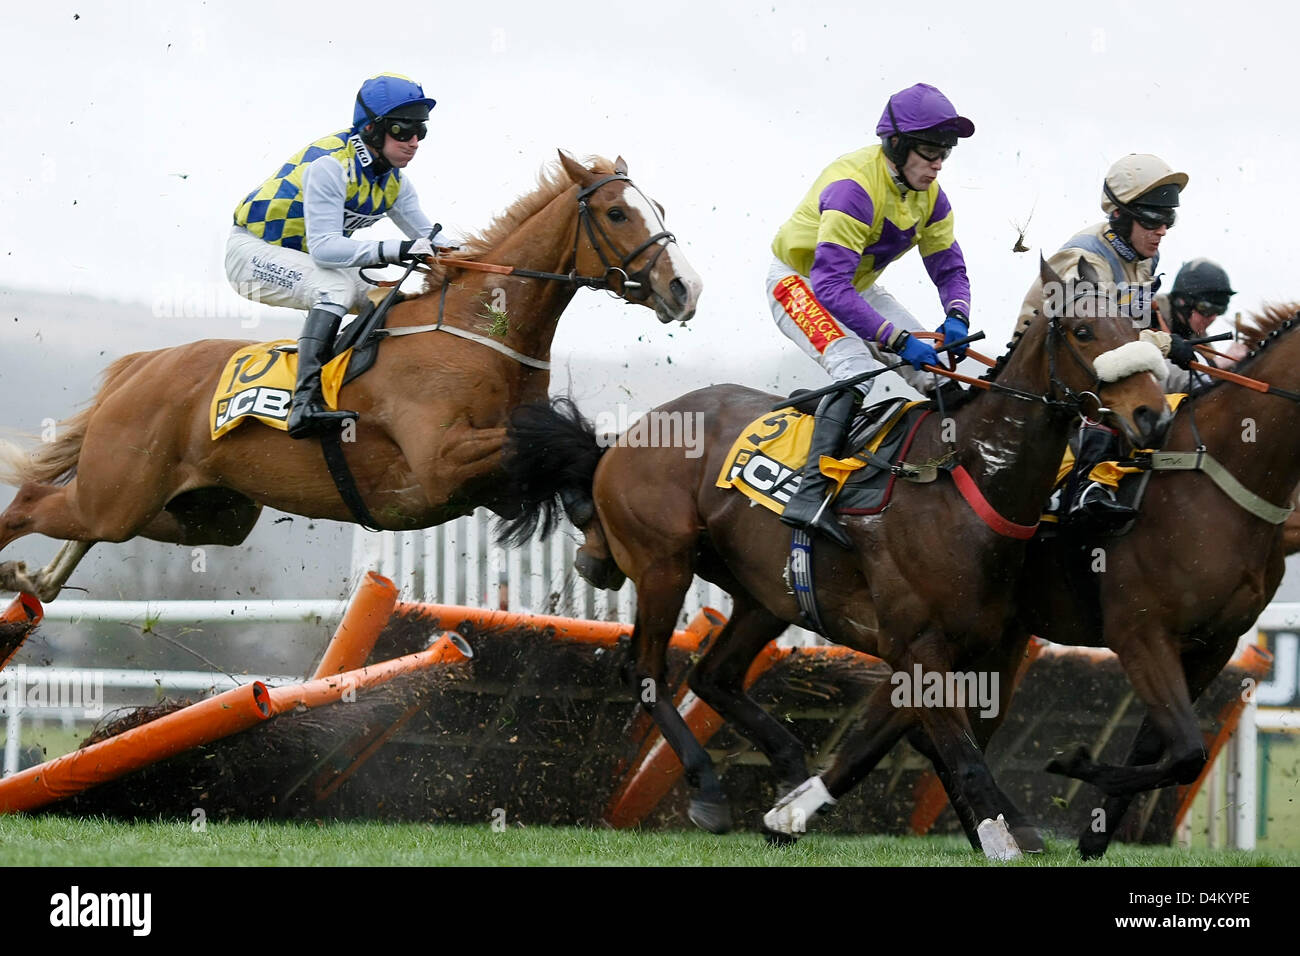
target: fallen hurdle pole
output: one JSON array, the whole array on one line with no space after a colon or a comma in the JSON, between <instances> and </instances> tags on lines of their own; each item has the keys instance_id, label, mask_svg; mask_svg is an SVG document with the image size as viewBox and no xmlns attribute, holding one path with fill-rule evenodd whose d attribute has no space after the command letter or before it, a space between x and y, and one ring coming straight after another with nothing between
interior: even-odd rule
<instances>
[{"instance_id":1,"label":"fallen hurdle pole","mask_svg":"<svg viewBox=\"0 0 1300 956\"><path fill-rule=\"evenodd\" d=\"M0 780L0 812L20 812L33 810L192 748L246 729L272 716L266 686L259 681L227 691L110 738Z\"/></svg>"},{"instance_id":2,"label":"fallen hurdle pole","mask_svg":"<svg viewBox=\"0 0 1300 956\"><path fill-rule=\"evenodd\" d=\"M372 571L367 573L348 606L312 678L320 678L358 668L365 664L380 633L391 617L398 597L398 589L390 579Z\"/></svg>"}]
</instances>

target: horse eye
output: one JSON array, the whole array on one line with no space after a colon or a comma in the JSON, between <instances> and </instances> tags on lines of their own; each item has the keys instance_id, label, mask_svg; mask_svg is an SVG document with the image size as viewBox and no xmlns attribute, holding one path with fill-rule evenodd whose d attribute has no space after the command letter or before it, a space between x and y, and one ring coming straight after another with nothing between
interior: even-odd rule
<instances>
[{"instance_id":1,"label":"horse eye","mask_svg":"<svg viewBox=\"0 0 1300 956\"><path fill-rule=\"evenodd\" d=\"M623 222L627 220L627 217L623 210L617 207L614 207L608 210L607 215L610 220L616 222Z\"/></svg>"},{"instance_id":2,"label":"horse eye","mask_svg":"<svg viewBox=\"0 0 1300 956\"><path fill-rule=\"evenodd\" d=\"M1082 325L1074 330L1073 334L1078 341L1090 341L1095 337L1092 328L1088 325Z\"/></svg>"}]
</instances>

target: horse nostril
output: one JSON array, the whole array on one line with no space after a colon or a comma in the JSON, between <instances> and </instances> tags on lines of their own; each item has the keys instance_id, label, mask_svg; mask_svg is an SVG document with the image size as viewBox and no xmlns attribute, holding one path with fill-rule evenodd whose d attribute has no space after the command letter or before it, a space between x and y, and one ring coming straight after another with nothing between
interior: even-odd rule
<instances>
[{"instance_id":1,"label":"horse nostril","mask_svg":"<svg viewBox=\"0 0 1300 956\"><path fill-rule=\"evenodd\" d=\"M1134 418L1140 430L1142 438L1153 443L1159 439L1163 423L1161 412L1146 406L1141 406L1134 412Z\"/></svg>"},{"instance_id":2,"label":"horse nostril","mask_svg":"<svg viewBox=\"0 0 1300 956\"><path fill-rule=\"evenodd\" d=\"M687 300L688 294L686 286L680 278L673 278L669 284L669 289L674 297L678 304L684 304Z\"/></svg>"}]
</instances>

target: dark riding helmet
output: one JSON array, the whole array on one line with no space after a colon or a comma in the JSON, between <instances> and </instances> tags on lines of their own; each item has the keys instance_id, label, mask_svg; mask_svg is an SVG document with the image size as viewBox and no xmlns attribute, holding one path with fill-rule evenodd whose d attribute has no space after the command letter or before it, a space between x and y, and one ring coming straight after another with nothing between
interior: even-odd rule
<instances>
[{"instance_id":1,"label":"dark riding helmet","mask_svg":"<svg viewBox=\"0 0 1300 956\"><path fill-rule=\"evenodd\" d=\"M1185 308L1188 314L1193 308L1205 314L1222 314L1226 312L1230 298L1235 294L1225 270L1213 261L1203 258L1199 258L1186 262L1177 274L1170 292L1171 301L1176 308Z\"/></svg>"},{"instance_id":2,"label":"dark riding helmet","mask_svg":"<svg viewBox=\"0 0 1300 956\"><path fill-rule=\"evenodd\" d=\"M405 140L414 135L423 140L425 122L436 103L434 99L426 97L420 84L402 75L385 73L366 79L357 94L353 117L353 127L368 145L376 147L382 143L385 133Z\"/></svg>"},{"instance_id":3,"label":"dark riding helmet","mask_svg":"<svg viewBox=\"0 0 1300 956\"><path fill-rule=\"evenodd\" d=\"M892 95L887 102L876 128L876 133L881 137L884 154L900 170L912 150L919 144L926 144L938 150L949 150L957 144L958 139L973 136L974 126L970 119L960 116L944 94L930 84L917 84Z\"/></svg>"}]
</instances>

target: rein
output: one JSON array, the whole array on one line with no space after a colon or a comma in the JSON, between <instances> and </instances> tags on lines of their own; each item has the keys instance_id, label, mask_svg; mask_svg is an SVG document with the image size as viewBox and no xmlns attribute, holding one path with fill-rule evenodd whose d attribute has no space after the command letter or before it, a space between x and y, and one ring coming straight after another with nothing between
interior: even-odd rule
<instances>
[{"instance_id":1,"label":"rein","mask_svg":"<svg viewBox=\"0 0 1300 956\"><path fill-rule=\"evenodd\" d=\"M613 291L612 277L621 276L621 290L645 288L649 274L668 245L677 241L674 233L662 228L665 224L659 219L661 229L613 263L612 257L617 255L615 244L595 219L586 200L603 186L614 181L626 182L644 196L627 175L615 173L603 177L578 191L579 227L575 234L572 258L576 264L579 241L584 232L605 270L600 276L577 275L576 268L567 273L556 273L444 256L431 257L433 262L446 267L548 281L557 281L594 289ZM660 244L656 252L642 268L630 273L628 269L635 259L655 244ZM363 276L365 280L381 287L397 285L402 281L379 281ZM426 265L417 268L426 274L431 271ZM654 204L647 198L647 203L653 210Z\"/></svg>"}]
</instances>

